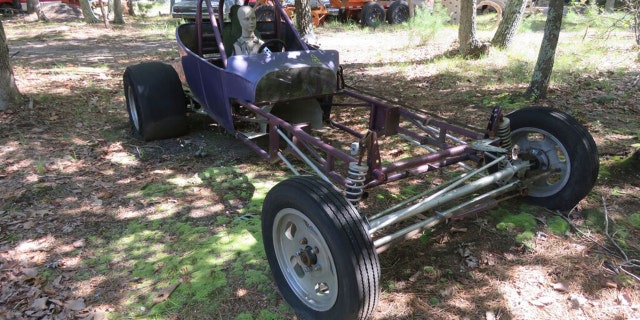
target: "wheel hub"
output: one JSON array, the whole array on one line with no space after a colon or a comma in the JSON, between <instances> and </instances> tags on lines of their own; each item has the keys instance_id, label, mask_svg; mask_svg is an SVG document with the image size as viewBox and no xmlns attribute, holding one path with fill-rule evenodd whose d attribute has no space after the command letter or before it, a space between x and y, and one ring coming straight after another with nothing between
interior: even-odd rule
<instances>
[{"instance_id":1,"label":"wheel hub","mask_svg":"<svg viewBox=\"0 0 640 320\"><path fill-rule=\"evenodd\" d=\"M317 249L315 249L309 246L306 246L306 247L300 250L297 254L298 257L300 262L304 265L308 267L311 267L317 264Z\"/></svg>"},{"instance_id":2,"label":"wheel hub","mask_svg":"<svg viewBox=\"0 0 640 320\"><path fill-rule=\"evenodd\" d=\"M540 170L544 171L550 169L550 162L548 157L542 150L536 149L532 149L529 154L529 160L533 162L531 163L533 164L531 168L535 170Z\"/></svg>"}]
</instances>

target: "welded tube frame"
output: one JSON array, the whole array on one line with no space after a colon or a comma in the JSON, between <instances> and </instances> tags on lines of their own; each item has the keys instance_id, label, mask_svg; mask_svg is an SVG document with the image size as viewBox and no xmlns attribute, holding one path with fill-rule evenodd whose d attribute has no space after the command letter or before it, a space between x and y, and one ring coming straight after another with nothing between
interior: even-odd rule
<instances>
[{"instance_id":1,"label":"welded tube frame","mask_svg":"<svg viewBox=\"0 0 640 320\"><path fill-rule=\"evenodd\" d=\"M314 164L286 135L283 131L276 127L275 130L281 137L296 153L315 173L328 183L333 184L333 182Z\"/></svg>"},{"instance_id":2,"label":"welded tube frame","mask_svg":"<svg viewBox=\"0 0 640 320\"><path fill-rule=\"evenodd\" d=\"M318 169L334 183L344 187L348 182L345 175L336 171L336 161L341 162L347 169L348 163L360 161L346 152L332 146L307 132L303 129L304 125L294 125L264 110L260 107L246 101L234 100L237 105L252 112L257 116L267 120L269 124L269 149L264 149L238 131L235 136L264 158L271 161L279 159L279 142L285 139L273 128L279 128L293 138L292 143L302 149L309 151L319 150L325 154L325 159L304 160L315 163ZM403 179L408 175L417 175L433 169L455 164L467 160L477 161L475 153L469 146L464 144L448 147L436 152L399 161L381 166L379 158L374 159L377 155L373 154L369 148L367 154L369 170L367 181L364 188L369 189L376 186ZM369 128L378 126L374 122L384 122L385 111L395 108L386 103L354 93L345 91L341 91L333 95L346 95L367 102L368 106L359 105L355 107L369 108L371 113ZM443 140L449 132L458 133L470 139L481 137L479 133L437 121ZM406 117L428 124L432 119L400 109L399 113ZM365 136L352 130L347 130L334 123L334 128L360 139ZM426 133L424 130L422 136L418 133L411 131L413 136L425 138ZM447 144L436 146L441 148ZM425 128L416 128L420 131ZM300 154L306 153L300 150ZM373 110L378 107L378 111ZM375 117L373 112L377 112Z\"/></svg>"}]
</instances>

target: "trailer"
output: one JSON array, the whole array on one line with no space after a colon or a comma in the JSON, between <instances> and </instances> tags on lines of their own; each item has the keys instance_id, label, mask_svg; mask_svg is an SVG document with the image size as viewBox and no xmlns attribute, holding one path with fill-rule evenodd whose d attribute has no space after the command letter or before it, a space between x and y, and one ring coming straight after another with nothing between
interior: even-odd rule
<instances>
[{"instance_id":1,"label":"trailer","mask_svg":"<svg viewBox=\"0 0 640 320\"><path fill-rule=\"evenodd\" d=\"M221 17L204 22L201 15L203 2L211 16L215 16L209 0L199 0L196 21L177 26L176 35L185 84L172 66L158 62L147 62L127 67L123 76L124 94L133 134L144 140L172 138L185 134L188 129L187 112L198 112L208 115L230 134L252 149L263 160L282 163L291 170L292 176L280 182L269 191L264 200L261 219L264 247L274 280L283 298L303 319L367 319L373 314L380 295L380 272L379 255L404 239L454 216L482 212L505 198L521 197L524 201L556 210L569 210L591 191L598 175L599 163L595 142L587 130L575 119L562 111L544 107L523 108L507 114L498 105L488 114L486 128L475 128L442 118L423 110L359 92L345 84L338 51L317 49L303 42L282 5L274 1L275 15L273 21L258 21L256 29L264 43L257 55L231 55L227 47L234 42L230 30L238 8L231 7L228 22ZM385 184L412 177L426 180L432 171L452 171L451 179L381 211L365 214L360 208L368 191ZM390 150L401 147L409 154L400 160L390 156ZM224 1L220 1L218 12L223 12Z\"/></svg>"}]
</instances>

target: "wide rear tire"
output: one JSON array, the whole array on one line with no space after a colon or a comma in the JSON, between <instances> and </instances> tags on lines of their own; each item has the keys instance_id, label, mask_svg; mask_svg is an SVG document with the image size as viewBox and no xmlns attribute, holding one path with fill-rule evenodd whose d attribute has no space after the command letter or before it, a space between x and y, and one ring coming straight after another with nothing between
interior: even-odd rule
<instances>
[{"instance_id":1,"label":"wide rear tire","mask_svg":"<svg viewBox=\"0 0 640 320\"><path fill-rule=\"evenodd\" d=\"M123 76L124 90L127 108L133 133L136 137L146 141L176 137L186 134L188 130L186 113L187 109L187 103L181 82L176 71L169 65L158 62L148 62L127 67Z\"/></svg>"},{"instance_id":2,"label":"wide rear tire","mask_svg":"<svg viewBox=\"0 0 640 320\"><path fill-rule=\"evenodd\" d=\"M316 177L306 176L298 176L281 182L269 191L264 201L262 215L262 228L265 251L276 283L282 296L296 312L305 319L367 319L372 315L378 301L380 272L379 261L372 241L367 232L365 222L352 205L328 183Z\"/></svg>"},{"instance_id":3,"label":"wide rear tire","mask_svg":"<svg viewBox=\"0 0 640 320\"><path fill-rule=\"evenodd\" d=\"M569 115L560 111L543 107L535 107L517 110L505 116L511 121L511 135L513 143L519 150L519 154L533 156L536 164L527 174L528 178L544 175L537 179L524 179L528 193L526 198L530 203L551 209L564 210L571 209L590 192L596 181L599 169L599 159L596 145L591 135L579 122Z\"/></svg>"}]
</instances>

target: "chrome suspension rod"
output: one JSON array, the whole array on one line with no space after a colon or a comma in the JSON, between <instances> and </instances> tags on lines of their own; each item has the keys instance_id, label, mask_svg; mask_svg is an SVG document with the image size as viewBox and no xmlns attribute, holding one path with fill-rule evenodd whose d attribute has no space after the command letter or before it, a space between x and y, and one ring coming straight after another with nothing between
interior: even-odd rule
<instances>
[{"instance_id":1,"label":"chrome suspension rod","mask_svg":"<svg viewBox=\"0 0 640 320\"><path fill-rule=\"evenodd\" d=\"M369 221L369 235L385 227L431 209L447 202L467 195L500 180L506 180L512 177L519 169L512 172L512 167L507 167L505 170L499 171L493 174L479 179L469 184L454 190L450 191L472 177L481 173L485 170L496 165L507 157L503 156L491 162L459 179L445 188L430 196L418 203L406 208L397 211L373 220ZM527 162L526 166L530 166Z\"/></svg>"}]
</instances>

